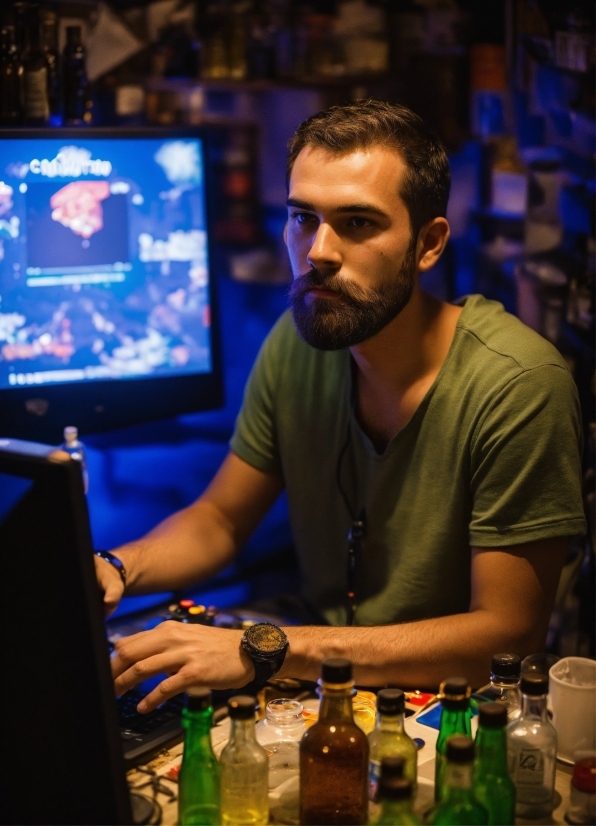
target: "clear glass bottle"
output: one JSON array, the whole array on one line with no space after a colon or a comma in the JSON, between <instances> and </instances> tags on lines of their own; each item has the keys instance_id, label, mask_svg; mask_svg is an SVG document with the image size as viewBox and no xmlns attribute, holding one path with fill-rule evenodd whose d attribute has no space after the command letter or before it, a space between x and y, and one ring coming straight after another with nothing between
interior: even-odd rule
<instances>
[{"instance_id":1,"label":"clear glass bottle","mask_svg":"<svg viewBox=\"0 0 596 826\"><path fill-rule=\"evenodd\" d=\"M507 714L509 722L518 718L521 710L521 693L519 688L521 671L521 659L517 654L495 654L492 659L491 668L490 686L482 692L483 695L489 697L491 701L504 703L507 708Z\"/></svg>"},{"instance_id":2,"label":"clear glass bottle","mask_svg":"<svg viewBox=\"0 0 596 826\"><path fill-rule=\"evenodd\" d=\"M547 715L548 675L530 672L523 675L521 680L522 706L520 717L507 726L508 769L516 788L516 816L522 818L545 818L553 811L553 802L557 746L557 734Z\"/></svg>"},{"instance_id":3,"label":"clear glass bottle","mask_svg":"<svg viewBox=\"0 0 596 826\"><path fill-rule=\"evenodd\" d=\"M445 767L445 757L447 746L447 740L451 735L459 734L471 737L471 714L470 703L471 689L466 679L459 677L454 677L446 680L441 684L439 694L442 707L439 732L436 744L435 789L435 801L439 801L442 792Z\"/></svg>"},{"instance_id":4,"label":"clear glass bottle","mask_svg":"<svg viewBox=\"0 0 596 826\"><path fill-rule=\"evenodd\" d=\"M402 756L405 761L405 767L404 776L409 779L414 792L416 791L417 777L417 747L413 740L406 734L404 726L405 700L405 694L399 689L383 689L378 692L377 699L377 720L375 728L368 736L370 752L369 773L369 796L371 800L375 801L380 775L381 758L392 756Z\"/></svg>"},{"instance_id":5,"label":"clear glass bottle","mask_svg":"<svg viewBox=\"0 0 596 826\"><path fill-rule=\"evenodd\" d=\"M353 685L351 661L342 658L323 660L321 680L321 701L318 721L305 732L300 745L300 823L305 825L312 824L340 824L347 826L366 823L368 815L368 771L369 749L367 737L354 721L352 703Z\"/></svg>"},{"instance_id":6,"label":"clear glass bottle","mask_svg":"<svg viewBox=\"0 0 596 826\"><path fill-rule=\"evenodd\" d=\"M41 42L40 11L38 5L33 5L25 9L25 18L26 24L25 33L26 45L22 56L23 72L23 104L25 125L34 126L42 126L47 124L50 114L48 72L48 66Z\"/></svg>"},{"instance_id":7,"label":"clear glass bottle","mask_svg":"<svg viewBox=\"0 0 596 826\"><path fill-rule=\"evenodd\" d=\"M213 711L211 691L205 687L188 692L187 704L182 713L182 723L185 730L184 750L179 779L179 823L183 826L218 826L220 822L220 773L218 761L213 751L211 740L211 729L213 725Z\"/></svg>"},{"instance_id":8,"label":"clear glass bottle","mask_svg":"<svg viewBox=\"0 0 596 826\"><path fill-rule=\"evenodd\" d=\"M507 765L507 746L506 729L508 716L505 704L501 702L490 702L479 705L479 723L475 741L476 751L476 758L474 766L474 789L476 797L487 809L489 817L489 824L513 824L515 815L515 786L509 775Z\"/></svg>"},{"instance_id":9,"label":"clear glass bottle","mask_svg":"<svg viewBox=\"0 0 596 826\"><path fill-rule=\"evenodd\" d=\"M474 743L470 737L462 735L452 735L447 741L445 759L444 786L441 793L441 800L432 813L432 824L448 826L458 826L465 824L473 824L477 826L489 823L487 810L477 799L474 793L473 785Z\"/></svg>"},{"instance_id":10,"label":"clear glass bottle","mask_svg":"<svg viewBox=\"0 0 596 826\"><path fill-rule=\"evenodd\" d=\"M228 706L232 726L229 742L222 752L220 760L221 780L220 794L221 806L221 823L225 826L266 826L269 820L268 781L268 758L265 749L257 743L255 735L255 698L243 695L230 698Z\"/></svg>"},{"instance_id":11,"label":"clear glass bottle","mask_svg":"<svg viewBox=\"0 0 596 826\"><path fill-rule=\"evenodd\" d=\"M377 798L380 808L380 814L374 820L375 826L417 826L423 822L412 810L413 787L409 779L403 776L405 762L403 757L383 757L381 761L379 784Z\"/></svg>"},{"instance_id":12,"label":"clear glass bottle","mask_svg":"<svg viewBox=\"0 0 596 826\"><path fill-rule=\"evenodd\" d=\"M41 41L48 68L48 91L50 111L50 125L59 127L62 123L61 106L60 63L58 51L58 18L56 12L50 9L44 8L41 13Z\"/></svg>"},{"instance_id":13,"label":"clear glass bottle","mask_svg":"<svg viewBox=\"0 0 596 826\"><path fill-rule=\"evenodd\" d=\"M79 462L81 466L84 490L87 494L89 483L88 470L86 458L85 446L78 438L78 429L73 426L66 426L63 432L64 438L64 442L61 446L62 450L70 454L72 459Z\"/></svg>"},{"instance_id":14,"label":"clear glass bottle","mask_svg":"<svg viewBox=\"0 0 596 826\"><path fill-rule=\"evenodd\" d=\"M306 730L306 726L302 713L303 705L295 700L281 698L270 701L267 705L265 718L256 724L256 739L266 750L269 760L269 791L279 790L270 799L271 812L275 820L286 823L299 823L299 743Z\"/></svg>"}]
</instances>

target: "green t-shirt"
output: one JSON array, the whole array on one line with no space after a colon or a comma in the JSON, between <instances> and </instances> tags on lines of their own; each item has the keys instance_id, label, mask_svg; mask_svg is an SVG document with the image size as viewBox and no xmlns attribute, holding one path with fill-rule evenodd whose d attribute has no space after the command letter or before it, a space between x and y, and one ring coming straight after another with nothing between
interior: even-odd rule
<instances>
[{"instance_id":1,"label":"green t-shirt","mask_svg":"<svg viewBox=\"0 0 596 826\"><path fill-rule=\"evenodd\" d=\"M303 597L332 624L345 624L347 584L347 535L352 519L338 489L337 473L353 514L365 507L367 527L357 581L356 624L369 625L403 622L469 611L471 547L500 548L547 538L579 535L585 532L580 483L580 412L575 384L558 350L495 303L477 295L465 298L451 347L438 375L411 419L379 455L357 422L352 403L350 351L318 351L300 340L289 313L283 315L264 343L247 384L244 401L231 442L231 449L254 468L284 476L291 524L301 568Z\"/></svg>"}]
</instances>

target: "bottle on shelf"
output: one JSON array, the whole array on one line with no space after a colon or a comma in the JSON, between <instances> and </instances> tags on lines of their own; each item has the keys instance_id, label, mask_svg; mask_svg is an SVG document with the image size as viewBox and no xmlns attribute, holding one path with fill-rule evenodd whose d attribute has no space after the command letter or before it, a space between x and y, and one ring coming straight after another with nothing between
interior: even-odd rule
<instances>
[{"instance_id":1,"label":"bottle on shelf","mask_svg":"<svg viewBox=\"0 0 596 826\"><path fill-rule=\"evenodd\" d=\"M270 801L273 818L281 822L298 822L299 812L298 794L299 790L299 743L306 730L306 725L302 715L303 705L296 700L281 698L270 701L266 708L266 717L256 724L256 740L266 749L269 760L269 790L281 789L277 796L278 801L274 804ZM288 782L293 778L294 782Z\"/></svg>"},{"instance_id":2,"label":"bottle on shelf","mask_svg":"<svg viewBox=\"0 0 596 826\"><path fill-rule=\"evenodd\" d=\"M458 826L462 824L473 824L477 826L489 823L488 813L486 809L476 798L473 786L473 773L475 749L473 740L468 736L458 734L450 736L447 740L445 769L440 801L433 811L431 821L433 825Z\"/></svg>"},{"instance_id":3,"label":"bottle on shelf","mask_svg":"<svg viewBox=\"0 0 596 826\"><path fill-rule=\"evenodd\" d=\"M201 824L208 826L217 826L221 823L220 814L219 764L213 751L210 732L213 725L213 708L211 691L205 687L188 691L187 704L182 713L182 724L185 730L184 750L179 779L179 823L183 826L197 826Z\"/></svg>"},{"instance_id":4,"label":"bottle on shelf","mask_svg":"<svg viewBox=\"0 0 596 826\"><path fill-rule=\"evenodd\" d=\"M506 707L508 720L510 722L518 718L521 710L521 693L519 688L521 675L521 658L515 654L504 653L493 655L491 666L490 687L482 693L495 702L503 703Z\"/></svg>"},{"instance_id":5,"label":"bottle on shelf","mask_svg":"<svg viewBox=\"0 0 596 826\"><path fill-rule=\"evenodd\" d=\"M78 429L73 426L66 426L63 431L64 439L61 449L70 454L71 458L80 463L81 467L84 490L87 494L89 483L88 470L85 447L78 437Z\"/></svg>"},{"instance_id":6,"label":"bottle on shelf","mask_svg":"<svg viewBox=\"0 0 596 826\"><path fill-rule=\"evenodd\" d=\"M385 756L381 760L377 799L380 809L379 815L374 820L375 826L417 826L423 822L412 810L412 801L414 793L411 781L404 774L405 761L403 757L395 756Z\"/></svg>"},{"instance_id":7,"label":"bottle on shelf","mask_svg":"<svg viewBox=\"0 0 596 826\"><path fill-rule=\"evenodd\" d=\"M405 761L405 775L410 781L413 791L416 792L417 774L417 748L415 743L407 734L404 727L405 695L400 689L383 689L378 692L377 699L377 719L375 728L369 735L370 760L369 767L369 798L375 801L380 774L380 767L382 758L392 756L402 756Z\"/></svg>"},{"instance_id":8,"label":"bottle on shelf","mask_svg":"<svg viewBox=\"0 0 596 826\"><path fill-rule=\"evenodd\" d=\"M225 826L266 826L269 820L268 779L268 758L265 750L255 739L255 697L239 695L229 699L228 706L231 723L230 739L220 757L221 783L221 823Z\"/></svg>"},{"instance_id":9,"label":"bottle on shelf","mask_svg":"<svg viewBox=\"0 0 596 826\"><path fill-rule=\"evenodd\" d=\"M50 113L48 77L49 73L47 59L41 41L40 9L36 4L25 8L25 48L22 56L23 72L23 96L24 124L30 126L45 126L48 122Z\"/></svg>"},{"instance_id":10,"label":"bottle on shelf","mask_svg":"<svg viewBox=\"0 0 596 826\"><path fill-rule=\"evenodd\" d=\"M60 69L60 62L58 50L58 20L56 12L50 9L43 9L41 13L41 43L46 59L48 70L48 95L50 112L49 121L51 126L58 126L62 125Z\"/></svg>"},{"instance_id":11,"label":"bottle on shelf","mask_svg":"<svg viewBox=\"0 0 596 826\"><path fill-rule=\"evenodd\" d=\"M508 766L510 775L516 787L516 816L522 818L545 818L552 812L553 804L557 746L557 734L547 715L548 675L530 672L523 675L521 679L522 705L521 713L518 719L509 724L507 732Z\"/></svg>"},{"instance_id":12,"label":"bottle on shelf","mask_svg":"<svg viewBox=\"0 0 596 826\"><path fill-rule=\"evenodd\" d=\"M369 748L367 737L354 721L352 703L354 688L351 661L341 658L323 660L320 684L321 701L318 721L304 733L300 746L300 824L361 824L367 822L368 806L368 770Z\"/></svg>"},{"instance_id":13,"label":"bottle on shelf","mask_svg":"<svg viewBox=\"0 0 596 826\"><path fill-rule=\"evenodd\" d=\"M67 41L63 52L62 65L63 105L64 124L69 125L81 125L90 124L92 120L91 102L89 94L89 87L86 70L86 52L82 42L82 31L80 26L67 26L66 31Z\"/></svg>"},{"instance_id":14,"label":"bottle on shelf","mask_svg":"<svg viewBox=\"0 0 596 826\"><path fill-rule=\"evenodd\" d=\"M509 824L514 822L515 814L515 787L509 775L507 764L507 746L506 729L508 717L507 708L503 702L491 702L479 704L479 724L475 740L476 754L474 769L474 790L477 798L488 811L489 824Z\"/></svg>"},{"instance_id":15,"label":"bottle on shelf","mask_svg":"<svg viewBox=\"0 0 596 826\"><path fill-rule=\"evenodd\" d=\"M0 30L0 126L17 126L21 124L22 118L22 112L21 93L23 68L20 59L16 41L16 34L14 25L1 25Z\"/></svg>"},{"instance_id":16,"label":"bottle on shelf","mask_svg":"<svg viewBox=\"0 0 596 826\"><path fill-rule=\"evenodd\" d=\"M443 776L445 769L445 758L447 747L447 740L450 736L459 734L471 737L471 714L470 701L471 689L466 679L459 677L454 677L446 680L441 684L439 694L442 707L439 732L436 744L435 789L435 801L439 801L442 793L443 783Z\"/></svg>"}]
</instances>

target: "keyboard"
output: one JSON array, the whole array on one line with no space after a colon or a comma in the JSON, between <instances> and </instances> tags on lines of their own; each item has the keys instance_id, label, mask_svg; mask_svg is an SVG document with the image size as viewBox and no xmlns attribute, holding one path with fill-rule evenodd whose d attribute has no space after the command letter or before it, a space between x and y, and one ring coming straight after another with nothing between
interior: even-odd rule
<instances>
[{"instance_id":1,"label":"keyboard","mask_svg":"<svg viewBox=\"0 0 596 826\"><path fill-rule=\"evenodd\" d=\"M125 763L129 768L143 762L158 751L182 740L184 731L181 722L181 712L184 705L184 695L179 695L168 700L158 708L146 714L141 714L135 709L144 695L133 688L117 700L121 738Z\"/></svg>"}]
</instances>

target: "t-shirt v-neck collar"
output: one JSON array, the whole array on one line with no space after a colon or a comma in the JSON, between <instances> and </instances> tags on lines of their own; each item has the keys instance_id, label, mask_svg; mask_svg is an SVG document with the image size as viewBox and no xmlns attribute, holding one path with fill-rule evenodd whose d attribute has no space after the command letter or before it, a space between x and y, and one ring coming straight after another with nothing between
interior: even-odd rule
<instances>
[{"instance_id":1,"label":"t-shirt v-neck collar","mask_svg":"<svg viewBox=\"0 0 596 826\"><path fill-rule=\"evenodd\" d=\"M467 308L473 303L468 296L453 303L462 306L462 312L457 321L453 338L446 356L433 382L414 412L408 421L391 439L383 452L379 453L370 438L362 428L357 417L355 407L355 387L354 376L355 364L350 352L346 350L348 376L347 389L347 402L349 406L350 415L349 424L360 437L365 448L370 457L376 461L381 462L389 458L404 440L406 440L418 421L425 413L431 401L437 387L448 368L456 348L458 337Z\"/></svg>"}]
</instances>

